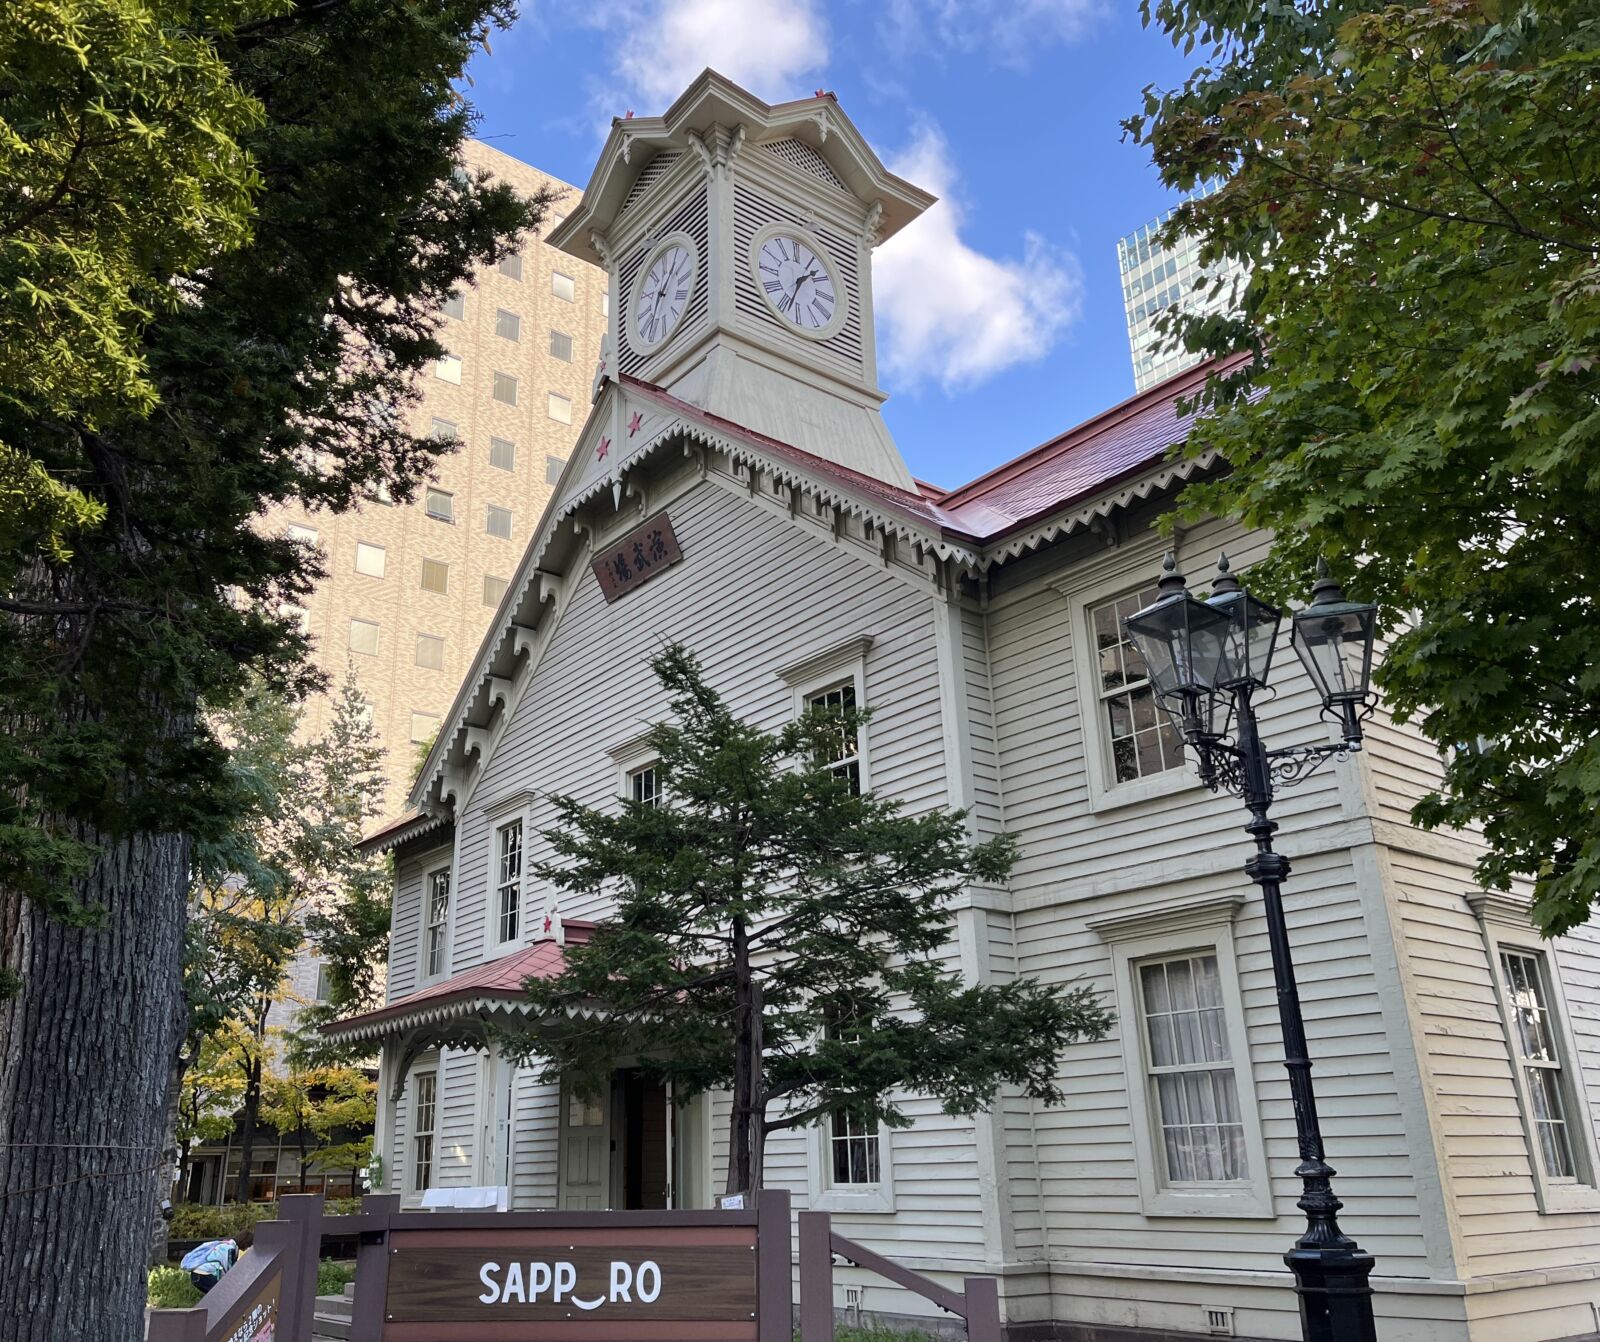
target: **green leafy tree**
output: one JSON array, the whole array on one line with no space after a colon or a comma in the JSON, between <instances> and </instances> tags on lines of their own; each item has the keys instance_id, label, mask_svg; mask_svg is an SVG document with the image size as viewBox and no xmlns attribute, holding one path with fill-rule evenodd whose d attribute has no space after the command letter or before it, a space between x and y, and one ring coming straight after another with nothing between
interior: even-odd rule
<instances>
[{"instance_id":1,"label":"green leafy tree","mask_svg":"<svg viewBox=\"0 0 1600 1342\"><path fill-rule=\"evenodd\" d=\"M658 806L623 800L616 809L593 810L568 797L554 797L559 825L547 835L556 856L535 873L564 892L613 894L617 911L584 943L569 944L562 975L525 985L542 1026L533 1058L586 1093L602 1092L621 1053L637 1051L643 1069L670 1084L680 1102L715 1088L732 1091L728 1190L761 1188L764 1142L772 1132L811 1124L839 1109L861 1124L907 1125L894 1094L904 1089L937 1097L949 1113L972 1114L1008 1084L1039 1100L1060 1100L1056 1059L1065 1043L1101 1037L1112 1019L1090 989L1047 986L1032 980L965 984L950 966L954 931L950 900L970 883L1001 883L1015 860L1014 842L1006 835L971 844L962 811L910 815L828 767L865 715L815 711L771 734L733 716L687 649L671 645L651 665L668 692L674 721L650 733L663 792Z\"/></svg>"},{"instance_id":2,"label":"green leafy tree","mask_svg":"<svg viewBox=\"0 0 1600 1342\"><path fill-rule=\"evenodd\" d=\"M176 1138L179 1153L177 1187L181 1196L187 1196L190 1162L195 1146L225 1141L233 1130L236 1112L243 1097L243 1081L221 1038L214 1035L204 1039L192 1064L184 1071L178 1091Z\"/></svg>"},{"instance_id":3,"label":"green leafy tree","mask_svg":"<svg viewBox=\"0 0 1600 1342\"><path fill-rule=\"evenodd\" d=\"M444 446L408 427L418 379L440 355L441 304L475 271L515 249L544 207L460 166L473 114L455 87L470 56L512 12L505 0L326 0L235 22L218 6L185 7L186 31L213 50L238 89L260 107L259 123L236 137L261 177L247 244L170 265L158 278L176 300L144 324L139 347L159 410L95 415L0 399L0 442L21 443L46 472L105 508L104 524L74 536L70 558L5 538L0 568L17 576L0 591L0 967L9 990L0 1005L0 1244L29 1243L32 1251L0 1277L0 1336L68 1342L138 1335L145 1239L162 1190L174 1059L187 1026L181 976L193 846L219 842L250 803L201 707L231 701L252 673L285 690L306 687L305 640L283 607L302 600L318 569L311 552L258 523L263 512L286 500L338 511L380 492L405 503ZM39 99L54 73L26 66L15 98ZM94 1281L94 1290L58 1291L60 1280ZM96 1006L63 1013L67 1000Z\"/></svg>"},{"instance_id":4,"label":"green leafy tree","mask_svg":"<svg viewBox=\"0 0 1600 1342\"><path fill-rule=\"evenodd\" d=\"M371 1129L376 1117L377 1084L360 1069L347 1066L290 1067L269 1075L262 1111L263 1118L295 1145L298 1153L302 1192L310 1172L357 1171L367 1165L371 1155Z\"/></svg>"},{"instance_id":5,"label":"green leafy tree","mask_svg":"<svg viewBox=\"0 0 1600 1342\"><path fill-rule=\"evenodd\" d=\"M261 181L240 138L261 122L261 106L238 85L195 19L222 31L284 11L283 0L224 0L201 7L187 0L13 0L0 27L0 274L0 399L30 411L96 420L125 411L148 414L159 399L140 345L141 328L156 309L171 310L181 299L167 277L248 239L252 202ZM64 555L73 530L104 520L106 505L30 452L28 436L0 436L0 556L14 560L38 545ZM0 588L9 585L13 570L0 569Z\"/></svg>"},{"instance_id":6,"label":"green leafy tree","mask_svg":"<svg viewBox=\"0 0 1600 1342\"><path fill-rule=\"evenodd\" d=\"M1238 0L1146 0L1145 16L1183 44L1201 43L1209 58L1180 89L1148 92L1144 114L1127 123L1175 187L1221 178L1222 188L1179 209L1170 230L1201 235L1208 257L1236 256L1254 267L1236 316L1171 322L1190 349L1255 356L1208 387L1188 451L1219 450L1231 471L1184 494L1187 510L1238 516L1277 535L1267 576L1280 592L1300 591L1318 555L1353 577L1352 591L1379 602L1393 639L1376 677L1389 707L1439 745L1444 781L1414 811L1420 824L1480 828L1487 845L1476 875L1490 889L1533 878L1537 925L1554 934L1586 920L1600 887L1600 210L1600 15L1568 0L1413 0L1399 4L1250 5Z\"/></svg>"}]
</instances>

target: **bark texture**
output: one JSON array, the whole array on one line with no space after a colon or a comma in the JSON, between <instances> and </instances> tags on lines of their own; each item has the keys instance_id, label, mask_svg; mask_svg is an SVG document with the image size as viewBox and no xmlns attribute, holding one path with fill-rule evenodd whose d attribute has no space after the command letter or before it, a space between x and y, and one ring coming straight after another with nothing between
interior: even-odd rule
<instances>
[{"instance_id":1,"label":"bark texture","mask_svg":"<svg viewBox=\"0 0 1600 1342\"><path fill-rule=\"evenodd\" d=\"M77 893L105 911L100 925L82 929L50 920L14 892L0 892L0 963L21 978L19 993L0 1004L0 1342L137 1342L143 1335L147 1260L166 1161L169 1085L184 1023L181 966L188 861L187 840L175 835L140 835L104 845L102 858Z\"/></svg>"}]
</instances>

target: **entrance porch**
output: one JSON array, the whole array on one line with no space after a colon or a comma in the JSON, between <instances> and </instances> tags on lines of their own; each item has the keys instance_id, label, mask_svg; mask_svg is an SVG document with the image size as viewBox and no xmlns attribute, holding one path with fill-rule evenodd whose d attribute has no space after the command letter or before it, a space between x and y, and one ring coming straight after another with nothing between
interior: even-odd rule
<instances>
[{"instance_id":1,"label":"entrance porch","mask_svg":"<svg viewBox=\"0 0 1600 1342\"><path fill-rule=\"evenodd\" d=\"M525 1042L537 1046L538 1025L530 1016L522 983L559 974L565 952L562 942L543 940L407 995L375 1011L325 1027L331 1038L369 1043L380 1052L378 1111L374 1143L380 1166L373 1190L398 1194L407 1207L474 1207L522 1210L661 1210L711 1207L710 1103L705 1096L680 1105L637 1059L622 1059L601 1096L584 1097L564 1080L542 1078L538 1064L519 1064ZM569 920L565 937L577 943L587 939L593 925Z\"/></svg>"}]
</instances>

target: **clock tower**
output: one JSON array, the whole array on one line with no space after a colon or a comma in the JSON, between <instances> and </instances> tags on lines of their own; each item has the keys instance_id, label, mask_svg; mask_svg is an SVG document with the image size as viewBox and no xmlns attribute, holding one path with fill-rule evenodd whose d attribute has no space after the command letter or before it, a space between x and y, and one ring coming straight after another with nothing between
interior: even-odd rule
<instances>
[{"instance_id":1,"label":"clock tower","mask_svg":"<svg viewBox=\"0 0 1600 1342\"><path fill-rule=\"evenodd\" d=\"M550 244L608 269L612 296L604 375L644 380L714 415L909 491L916 487L878 412L885 396L877 385L871 278L871 249L929 207L934 197L888 172L830 94L769 106L709 69L660 117L618 119L580 203L549 235Z\"/></svg>"}]
</instances>

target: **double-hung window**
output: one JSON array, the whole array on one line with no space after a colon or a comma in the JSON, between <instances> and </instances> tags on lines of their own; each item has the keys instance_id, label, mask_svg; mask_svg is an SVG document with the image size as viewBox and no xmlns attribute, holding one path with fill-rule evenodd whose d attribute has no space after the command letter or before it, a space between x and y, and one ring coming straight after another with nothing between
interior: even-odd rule
<instances>
[{"instance_id":1,"label":"double-hung window","mask_svg":"<svg viewBox=\"0 0 1600 1342\"><path fill-rule=\"evenodd\" d=\"M1094 707L1108 747L1108 767L1111 783L1127 783L1183 766L1182 740L1157 702L1144 661L1127 635L1121 621L1155 600L1158 593L1152 588L1091 606L1089 613L1094 649L1096 675Z\"/></svg>"},{"instance_id":2,"label":"double-hung window","mask_svg":"<svg viewBox=\"0 0 1600 1342\"><path fill-rule=\"evenodd\" d=\"M810 708L840 717L838 727L827 737L826 754L818 762L834 773L847 779L853 793L859 794L862 789L860 748L857 729L854 724L845 721L846 715L855 713L857 706L856 687L853 679L810 693L808 700Z\"/></svg>"},{"instance_id":3,"label":"double-hung window","mask_svg":"<svg viewBox=\"0 0 1600 1342\"><path fill-rule=\"evenodd\" d=\"M414 1074L413 1081L416 1088L412 1111L411 1162L411 1186L415 1192L424 1192L432 1187L433 1179L435 1125L436 1119L437 1075L434 1071Z\"/></svg>"},{"instance_id":4,"label":"double-hung window","mask_svg":"<svg viewBox=\"0 0 1600 1342\"><path fill-rule=\"evenodd\" d=\"M1150 1104L1156 1122L1166 1183L1169 1187L1240 1182L1249 1178L1249 1159L1216 953L1201 952L1141 962L1137 968Z\"/></svg>"},{"instance_id":5,"label":"double-hung window","mask_svg":"<svg viewBox=\"0 0 1600 1342\"><path fill-rule=\"evenodd\" d=\"M1557 944L1541 943L1533 932L1528 902L1507 894L1480 891L1469 894L1466 901L1479 921L1504 1028L1510 1075L1526 1141L1528 1166L1538 1206L1543 1213L1600 1212L1600 1157L1572 1014L1566 1002Z\"/></svg>"},{"instance_id":6,"label":"double-hung window","mask_svg":"<svg viewBox=\"0 0 1600 1342\"><path fill-rule=\"evenodd\" d=\"M1190 895L1180 902L1158 895L1089 917L1087 927L1108 946L1113 970L1140 1210L1147 1216L1270 1218L1274 1215L1233 936L1233 922L1244 900L1236 890Z\"/></svg>"},{"instance_id":7,"label":"double-hung window","mask_svg":"<svg viewBox=\"0 0 1600 1342\"><path fill-rule=\"evenodd\" d=\"M523 824L520 818L499 827L497 834L496 857L496 940L501 943L514 941L518 935L523 885Z\"/></svg>"},{"instance_id":8,"label":"double-hung window","mask_svg":"<svg viewBox=\"0 0 1600 1342\"><path fill-rule=\"evenodd\" d=\"M1574 1105L1558 1039L1558 1023L1552 1010L1547 961L1544 953L1504 947L1499 956L1513 1051L1522 1078L1530 1134L1545 1178L1553 1182L1580 1182L1582 1170L1572 1138L1569 1114L1581 1107Z\"/></svg>"},{"instance_id":9,"label":"double-hung window","mask_svg":"<svg viewBox=\"0 0 1600 1342\"><path fill-rule=\"evenodd\" d=\"M428 880L428 901L424 951L424 973L426 977L435 977L443 971L444 963L445 941L449 912L451 881L451 870L447 867L430 873Z\"/></svg>"}]
</instances>

